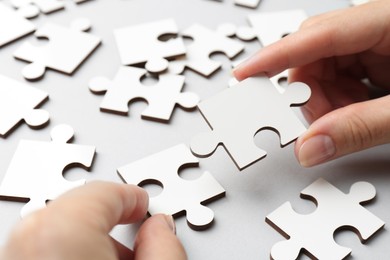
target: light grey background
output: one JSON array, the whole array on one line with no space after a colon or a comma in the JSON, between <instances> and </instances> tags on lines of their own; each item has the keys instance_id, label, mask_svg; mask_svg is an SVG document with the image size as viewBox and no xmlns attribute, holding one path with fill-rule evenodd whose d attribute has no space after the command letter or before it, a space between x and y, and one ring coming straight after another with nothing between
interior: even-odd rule
<instances>
[{"instance_id":1,"label":"light grey background","mask_svg":"<svg viewBox=\"0 0 390 260\"><path fill-rule=\"evenodd\" d=\"M91 172L76 168L65 171L65 178L72 180L83 178L90 180L100 179L120 182L116 168L179 143L189 143L191 137L200 132L208 130L208 126L197 111L187 112L181 109L176 109L170 122L165 124L140 119L140 113L147 105L143 103L131 104L129 117L99 112L99 106L103 96L93 95L88 89L88 80L95 76L105 76L112 78L120 64L112 32L114 28L166 18L174 17L181 30L194 23L200 23L214 29L223 22L231 22L241 25L247 24L246 16L255 12L284 10L303 8L310 15L349 6L347 0L314 1L310 0L264 0L256 10L234 6L232 0L226 0L222 2L202 0L95 0L76 6L67 0L68 9L31 20L39 26L49 20L66 26L76 17L88 17L93 23L92 33L103 38L103 43L72 77L49 70L42 80L30 84L49 93L51 98L43 107L51 113L50 125L40 130L31 130L24 124L19 127L6 139L0 139L0 178L2 179L20 139L50 140L50 130L57 124L66 123L75 128L74 143L97 146L97 153ZM225 151L221 147L209 158L200 160L200 169L186 169L181 175L191 178L206 170L210 171L227 191L226 197L210 204L215 213L215 223L210 229L200 232L190 230L184 217L176 219L178 234L188 252L190 259L268 259L272 245L284 238L264 221L265 216L289 199L298 213L309 213L315 209L314 204L299 198L300 191L318 178L323 177L346 193L353 182L364 180L373 183L377 189L377 199L366 207L386 222L390 221L388 206L390 202L390 175L389 144L352 155L312 169L305 169L299 166L293 154L293 144L281 150L277 134L262 132L255 137L255 142L268 151L268 157L243 171L239 172ZM343 232L336 235L336 242L353 249L351 259L384 259L388 257L390 236L386 228L362 246L357 236L351 232ZM204 99L226 88L231 75L227 58L215 54L216 59L223 61L225 67L208 79L190 71L186 71L186 90L196 92ZM15 79L26 82L21 75L21 70L27 63L15 60L11 54L25 39L41 44L31 35L24 39L0 49L0 73ZM0 244L4 244L11 229L19 220L19 214L23 203L0 201ZM113 231L114 237L131 247L138 226L120 226ZM249 54L261 47L257 42L246 44Z\"/></svg>"}]
</instances>

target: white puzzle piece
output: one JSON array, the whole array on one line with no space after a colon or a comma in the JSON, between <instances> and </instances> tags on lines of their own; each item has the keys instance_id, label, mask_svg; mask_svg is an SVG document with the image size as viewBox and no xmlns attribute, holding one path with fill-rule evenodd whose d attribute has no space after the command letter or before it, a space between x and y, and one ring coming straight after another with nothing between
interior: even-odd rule
<instances>
[{"instance_id":1,"label":"white puzzle piece","mask_svg":"<svg viewBox=\"0 0 390 260\"><path fill-rule=\"evenodd\" d=\"M23 119L30 127L37 128L43 126L49 121L49 113L44 110L36 108L48 99L48 94L45 92L4 76L0 74L0 137L4 137L8 135L14 127L16 127Z\"/></svg>"},{"instance_id":2,"label":"white puzzle piece","mask_svg":"<svg viewBox=\"0 0 390 260\"><path fill-rule=\"evenodd\" d=\"M254 140L256 133L263 129L271 129L275 131L279 134L282 147L292 142L302 134L306 129L302 122L296 116L291 107L301 105L307 102L311 94L310 88L305 83L292 83L282 95L266 76L257 76L245 80L223 91L207 100L201 102L198 106L200 111L212 130L211 132L203 133L193 138L191 142L191 149L194 154L201 157L205 157L211 155L221 143L240 170L241 170L266 156L266 152L255 145Z\"/></svg>"},{"instance_id":3,"label":"white puzzle piece","mask_svg":"<svg viewBox=\"0 0 390 260\"><path fill-rule=\"evenodd\" d=\"M2 3L0 3L0 48L3 46L35 31L35 25L23 17L15 11L9 8Z\"/></svg>"},{"instance_id":4,"label":"white puzzle piece","mask_svg":"<svg viewBox=\"0 0 390 260\"><path fill-rule=\"evenodd\" d=\"M20 13L27 18L32 18L38 16L41 12L45 14L53 13L53 12L64 9L65 8L65 4L61 1L57 0L11 0L12 5L16 8L17 8Z\"/></svg>"},{"instance_id":5,"label":"white puzzle piece","mask_svg":"<svg viewBox=\"0 0 390 260\"><path fill-rule=\"evenodd\" d=\"M181 93L184 83L184 76L168 74L163 74L159 76L159 82L152 86L144 86L140 81L142 77L146 75L147 71L141 68L121 66L116 75L112 81L102 77L98 77L91 80L89 84L90 90L97 94L106 93L100 107L102 111L117 113L127 115L129 108L129 102L141 99L146 100L148 104L148 108L142 113L142 118L148 119L152 119L160 121L168 121L171 117L173 110L177 104L184 108L189 109L195 108L199 101L199 97L195 94L188 92Z\"/></svg>"},{"instance_id":6,"label":"white puzzle piece","mask_svg":"<svg viewBox=\"0 0 390 260\"><path fill-rule=\"evenodd\" d=\"M196 230L204 229L210 226L214 219L214 212L209 208L202 204L221 198L225 195L225 191L209 172L204 172L201 177L195 180L185 180L180 177L178 171L184 166L192 166L199 163L198 159L192 155L187 145L181 144L156 154L150 156L122 167L117 170L122 179L127 183L136 185L153 184L159 183L163 188L162 193L157 196L150 198L149 207L149 213L153 215L161 213L171 215L177 217L185 212L189 226Z\"/></svg>"},{"instance_id":7,"label":"white puzzle piece","mask_svg":"<svg viewBox=\"0 0 390 260\"><path fill-rule=\"evenodd\" d=\"M73 22L70 28L68 28L55 24L49 23L42 27L35 33L36 37L48 38L49 42L43 46L37 47L28 42L19 47L14 54L14 58L30 62L32 63L28 65L23 69L22 73L25 78L29 80L36 80L44 76L47 67L48 68L62 72L71 75L84 61L101 43L101 39L93 35L83 32L90 29L91 25L87 19L80 19Z\"/></svg>"},{"instance_id":8,"label":"white puzzle piece","mask_svg":"<svg viewBox=\"0 0 390 260\"><path fill-rule=\"evenodd\" d=\"M166 35L177 35L179 31L174 19L167 19L158 21L116 29L114 33L121 60L123 65L134 65L146 62L146 67L148 71L158 73L167 69L168 63L164 58L170 58L185 54L186 51L183 40L180 38L172 39L165 42L159 38Z\"/></svg>"},{"instance_id":9,"label":"white puzzle piece","mask_svg":"<svg viewBox=\"0 0 390 260\"><path fill-rule=\"evenodd\" d=\"M279 242L272 247L271 255L274 260L296 259L303 248L310 256L316 259L343 259L351 254L351 249L340 246L334 241L334 234L336 230L343 228L347 228L357 233L363 242L368 239L384 226L384 222L363 207L362 203L371 201L375 197L376 193L375 187L366 182L358 182L352 185L349 194L344 194L328 182L323 179L319 179L301 192L301 197L310 199L316 201L317 209L313 213L305 215L297 214L292 208L291 204L287 202L267 216L267 222L290 239Z\"/></svg>"},{"instance_id":10,"label":"white puzzle piece","mask_svg":"<svg viewBox=\"0 0 390 260\"><path fill-rule=\"evenodd\" d=\"M245 26L236 26L235 24L229 23L226 23L219 25L217 29L217 32L227 37L232 37L236 36L238 38L243 41L251 41L255 39L256 35L253 29L249 27Z\"/></svg>"},{"instance_id":11,"label":"white puzzle piece","mask_svg":"<svg viewBox=\"0 0 390 260\"><path fill-rule=\"evenodd\" d=\"M233 40L217 32L212 31L198 24L194 24L182 33L183 36L192 38L194 42L187 47L187 52L185 57L170 62L169 69L171 72L179 74L183 72L185 68L188 68L199 73L204 76L208 77L221 67L221 62L210 59L210 55L214 53L223 53L231 59L244 50L244 45Z\"/></svg>"},{"instance_id":12,"label":"white puzzle piece","mask_svg":"<svg viewBox=\"0 0 390 260\"><path fill-rule=\"evenodd\" d=\"M351 0L351 5L355 6L365 4L371 1L369 0Z\"/></svg>"},{"instance_id":13,"label":"white puzzle piece","mask_svg":"<svg viewBox=\"0 0 390 260\"><path fill-rule=\"evenodd\" d=\"M257 8L261 0L235 0L234 2L236 5L252 8Z\"/></svg>"},{"instance_id":14,"label":"white puzzle piece","mask_svg":"<svg viewBox=\"0 0 390 260\"><path fill-rule=\"evenodd\" d=\"M8 199L28 201L21 211L21 216L23 217L38 209L44 208L47 200L53 200L67 191L74 188L85 184L85 180L80 180L76 182L69 182L63 178L63 171L69 166L79 165L87 170L91 166L95 152L95 147L82 145L71 144L67 143L72 139L74 133L72 128L67 125L60 125L52 129L51 136L53 142L48 142L25 140L20 141L16 151L3 180L0 186L0 197Z\"/></svg>"}]
</instances>

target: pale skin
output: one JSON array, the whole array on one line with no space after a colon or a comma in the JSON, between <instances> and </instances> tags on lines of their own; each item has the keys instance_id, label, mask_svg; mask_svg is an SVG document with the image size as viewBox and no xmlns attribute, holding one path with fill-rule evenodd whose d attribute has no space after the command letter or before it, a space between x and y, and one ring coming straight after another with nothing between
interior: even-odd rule
<instances>
[{"instance_id":1,"label":"pale skin","mask_svg":"<svg viewBox=\"0 0 390 260\"><path fill-rule=\"evenodd\" d=\"M308 167L320 164L348 154L390 142L390 95L370 100L368 88L361 80L366 78L374 85L388 91L390 86L390 0L379 0L355 7L327 13L310 18L304 22L298 32L292 34L269 46L262 49L238 67L233 73L239 81L259 73L264 73L271 77L289 68L289 82L299 81L308 84L312 90L312 96L309 102L302 109L304 115L311 124L307 132L298 139L295 146L295 153L301 165Z\"/></svg>"},{"instance_id":2,"label":"pale skin","mask_svg":"<svg viewBox=\"0 0 390 260\"><path fill-rule=\"evenodd\" d=\"M145 218L148 206L148 194L140 188L132 185L103 182L94 182L73 190L49 203L47 208L39 211L28 216L19 223L10 236L8 241L0 253L0 259L7 259L20 260L29 259L50 260L54 259L59 260L83 260L87 259L102 260L116 259L139 260L152 259L169 260L183 260L187 259L183 246L175 235L175 226L171 216L157 215L149 218L143 223L138 232L133 251L117 242L108 235L111 229L118 224L139 222Z\"/></svg>"}]
</instances>

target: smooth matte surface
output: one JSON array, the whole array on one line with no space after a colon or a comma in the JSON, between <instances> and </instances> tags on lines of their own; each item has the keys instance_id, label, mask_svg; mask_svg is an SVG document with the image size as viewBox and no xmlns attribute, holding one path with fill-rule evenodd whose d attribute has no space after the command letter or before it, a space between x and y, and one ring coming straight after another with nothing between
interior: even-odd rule
<instances>
[{"instance_id":1,"label":"smooth matte surface","mask_svg":"<svg viewBox=\"0 0 390 260\"><path fill-rule=\"evenodd\" d=\"M73 143L96 146L97 153L90 173L78 168L67 170L64 177L69 180L100 179L121 182L116 172L116 168L181 143L188 143L194 135L210 129L199 113L175 110L169 123L165 124L139 119L147 104L136 103L130 106L130 113L136 116L119 116L100 112L99 108L102 98L91 93L88 87L89 79L101 75L114 75L121 64L112 29L140 23L173 17L182 31L194 23L201 23L214 31L220 23L231 22L240 25L247 25L247 15L265 11L277 11L303 8L309 16L349 6L349 0L314 1L310 0L263 0L256 10L235 6L233 0L225 0L221 2L204 0L100 0L88 1L77 6L66 0L67 8L49 15L41 15L32 22L40 26L49 21L66 25L76 17L88 17L92 23L92 34L103 38L102 46L71 76L49 70L41 81L29 83L35 87L50 93L50 99L44 106L51 114L50 125L42 130L31 130L27 125L21 125L6 139L0 138L0 178L3 178L20 139L47 140L53 126L63 123L71 125L77 134ZM209 170L226 191L227 197L209 204L217 217L213 226L205 231L193 231L187 225L185 216L177 219L177 231L191 259L249 259L269 259L272 246L284 238L265 222L265 217L286 201L290 201L298 213L308 213L315 210L315 205L299 198L298 193L321 176L345 193L356 181L367 181L373 184L377 190L377 199L365 207L385 222L390 224L390 175L389 144L352 155L312 169L305 169L299 166L295 158L292 144L281 150L279 137L271 132L263 132L255 137L255 142L268 152L268 157L240 173L230 158L223 149L219 149L209 158L200 160L200 169L183 169L182 176L195 176ZM386 227L363 246L355 234L348 232L337 233L336 240L338 244L352 248L353 259L387 259L389 254L390 235ZM185 71L186 83L184 90L198 93L203 100L227 88L231 67L225 56L216 55L214 59L223 62L223 68L208 79L190 71ZM20 220L20 210L25 203L0 201L0 245L4 243L12 227ZM11 53L23 43L24 39L0 49L0 73L24 82L21 72L26 63L15 60ZM133 243L138 225L115 228L114 235L129 246ZM249 48L242 54L253 53L261 47L257 42L243 43ZM36 40L31 34L25 40Z\"/></svg>"}]
</instances>

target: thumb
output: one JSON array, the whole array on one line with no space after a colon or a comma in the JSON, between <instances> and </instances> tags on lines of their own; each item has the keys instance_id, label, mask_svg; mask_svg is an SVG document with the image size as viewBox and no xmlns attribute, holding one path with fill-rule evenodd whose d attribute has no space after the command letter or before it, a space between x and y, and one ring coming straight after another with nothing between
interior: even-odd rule
<instances>
[{"instance_id":1,"label":"thumb","mask_svg":"<svg viewBox=\"0 0 390 260\"><path fill-rule=\"evenodd\" d=\"M372 147L381 144L390 143L390 95L377 99L353 104L333 111L316 120L309 128L307 132L298 139L295 146L295 153L301 165L305 167L309 167L326 162L345 155Z\"/></svg>"},{"instance_id":2,"label":"thumb","mask_svg":"<svg viewBox=\"0 0 390 260\"><path fill-rule=\"evenodd\" d=\"M175 234L175 225L172 217L167 215L155 215L146 220L145 222L141 227L137 235L134 250L136 260L146 259L153 260L186 260L187 258L185 251L181 243Z\"/></svg>"}]
</instances>

